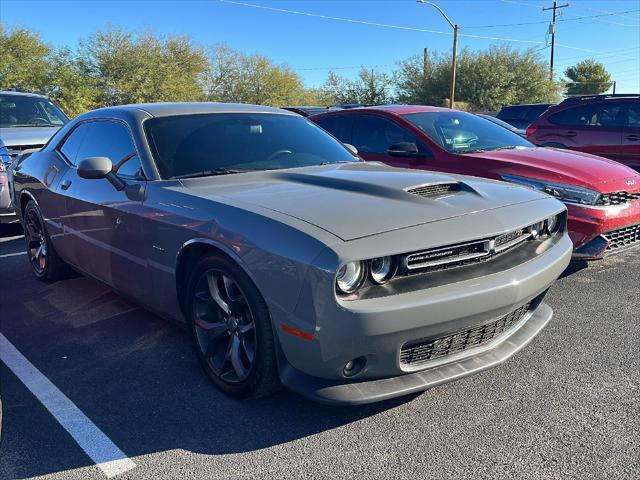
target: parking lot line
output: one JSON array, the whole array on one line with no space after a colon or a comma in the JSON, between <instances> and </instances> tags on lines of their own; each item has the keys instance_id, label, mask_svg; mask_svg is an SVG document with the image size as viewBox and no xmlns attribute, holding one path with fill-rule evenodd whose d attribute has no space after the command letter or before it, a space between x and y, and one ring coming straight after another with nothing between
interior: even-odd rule
<instances>
[{"instance_id":1,"label":"parking lot line","mask_svg":"<svg viewBox=\"0 0 640 480\"><path fill-rule=\"evenodd\" d=\"M32 364L0 332L0 358L7 366L37 398L71 436L76 442L104 473L109 478L135 468L136 464L123 453L87 416Z\"/></svg>"},{"instance_id":2,"label":"parking lot line","mask_svg":"<svg viewBox=\"0 0 640 480\"><path fill-rule=\"evenodd\" d=\"M24 251L22 252L17 252L5 254L0 255L0 258L11 257L15 256L24 255L28 252Z\"/></svg>"}]
</instances>

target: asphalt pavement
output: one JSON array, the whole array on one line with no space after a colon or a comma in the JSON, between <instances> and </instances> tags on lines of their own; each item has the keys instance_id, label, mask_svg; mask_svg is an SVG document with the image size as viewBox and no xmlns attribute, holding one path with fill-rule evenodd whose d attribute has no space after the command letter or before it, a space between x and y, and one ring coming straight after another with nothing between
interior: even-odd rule
<instances>
[{"instance_id":1,"label":"asphalt pavement","mask_svg":"<svg viewBox=\"0 0 640 480\"><path fill-rule=\"evenodd\" d=\"M596 263L572 265L546 298L556 313L553 320L533 342L502 366L420 394L368 406L332 407L317 404L285 391L263 400L240 402L219 394L201 371L185 328L137 307L91 279L78 276L48 285L35 279L29 268L19 227L0 226L0 332L42 376L134 464L114 478L195 478L228 479L298 478L569 479L633 479L640 473L640 248ZM101 479L108 477L50 412L51 400L37 398L5 363L0 362L0 393L4 408L0 458L0 478Z\"/></svg>"}]
</instances>

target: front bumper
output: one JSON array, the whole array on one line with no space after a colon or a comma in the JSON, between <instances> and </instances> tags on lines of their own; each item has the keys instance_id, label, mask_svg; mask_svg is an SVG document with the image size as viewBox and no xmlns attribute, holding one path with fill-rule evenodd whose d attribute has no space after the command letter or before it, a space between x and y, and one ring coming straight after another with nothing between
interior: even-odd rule
<instances>
[{"instance_id":1,"label":"front bumper","mask_svg":"<svg viewBox=\"0 0 640 480\"><path fill-rule=\"evenodd\" d=\"M2 173L0 176L0 224L4 223L8 223L12 222L17 221L17 217L11 203L11 197L6 174Z\"/></svg>"},{"instance_id":2,"label":"front bumper","mask_svg":"<svg viewBox=\"0 0 640 480\"><path fill-rule=\"evenodd\" d=\"M631 241L622 248L618 248L612 240L620 230L640 224L640 201L634 201L623 205L604 207L584 207L568 205L568 230L575 249L573 256L573 260L595 260L625 249L640 246L640 238L636 241Z\"/></svg>"},{"instance_id":3,"label":"front bumper","mask_svg":"<svg viewBox=\"0 0 640 480\"><path fill-rule=\"evenodd\" d=\"M326 321L320 321L312 338L303 339L287 334L279 335L283 356L280 366L280 376L284 385L296 392L321 402L355 404L373 402L421 390L474 373L503 361L520 349L538 333L551 318L551 310L540 302L546 291L568 265L572 251L572 241L566 235L537 246L538 255L524 262L508 255L476 268L486 269L481 276L465 277L465 269L443 272L442 275L454 275L450 282L439 284L433 275L434 287L376 298L340 302L335 309L326 304L315 306L316 314ZM467 349L462 356L454 355L412 367L400 362L402 346L418 339L435 338L473 326L482 325L508 314L528 302L534 303L532 309L522 321L484 347ZM348 361L360 358L366 358L365 367L355 376L346 379L343 370ZM530 255L523 248L520 253Z\"/></svg>"},{"instance_id":4,"label":"front bumper","mask_svg":"<svg viewBox=\"0 0 640 480\"><path fill-rule=\"evenodd\" d=\"M289 389L318 402L337 405L352 405L376 402L421 391L477 373L500 364L515 354L531 341L546 325L552 318L553 313L550 307L542 302L523 323L502 341L498 342L493 348L424 370L395 377L350 383L339 383L306 375L287 364L281 372L281 380Z\"/></svg>"}]
</instances>

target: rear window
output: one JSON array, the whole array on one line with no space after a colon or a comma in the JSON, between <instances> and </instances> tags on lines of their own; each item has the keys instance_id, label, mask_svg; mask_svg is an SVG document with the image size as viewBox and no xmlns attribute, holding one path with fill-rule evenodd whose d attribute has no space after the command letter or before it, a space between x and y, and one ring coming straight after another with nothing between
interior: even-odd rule
<instances>
[{"instance_id":1,"label":"rear window","mask_svg":"<svg viewBox=\"0 0 640 480\"><path fill-rule=\"evenodd\" d=\"M145 131L158 169L162 178L169 178L202 175L217 169L250 170L262 170L292 168L330 163L359 161L340 143L306 119L297 115L232 113L221 113L159 117L145 121Z\"/></svg>"}]
</instances>

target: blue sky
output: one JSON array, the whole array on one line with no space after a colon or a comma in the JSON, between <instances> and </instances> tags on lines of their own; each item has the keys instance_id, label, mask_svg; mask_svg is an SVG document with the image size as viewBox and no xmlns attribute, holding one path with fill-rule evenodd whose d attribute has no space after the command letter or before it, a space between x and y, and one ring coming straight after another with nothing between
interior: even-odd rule
<instances>
[{"instance_id":1,"label":"blue sky","mask_svg":"<svg viewBox=\"0 0 640 480\"><path fill-rule=\"evenodd\" d=\"M97 29L111 24L134 30L150 29L160 34L187 34L204 46L222 43L247 53L261 53L280 63L287 63L297 71L310 86L318 86L323 82L330 68L342 75L351 77L357 74L360 64L390 72L397 62L427 48L433 51L450 51L452 43L451 28L435 9L412 0L380 1L315 0L281 1L253 0L216 1L32 1L1 0L0 19L9 28L20 25L39 32L44 40L55 45L76 46L78 41ZM640 92L640 0L569 0L570 7L562 10L556 37L556 72L561 73L565 67L585 58L593 58L603 62L616 81L618 92ZM542 11L542 6L551 6L552 0L450 0L436 1L461 28L460 48L483 49L501 40L519 48L537 47L546 60L549 56L546 34L551 13Z\"/></svg>"}]
</instances>

